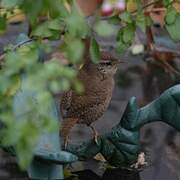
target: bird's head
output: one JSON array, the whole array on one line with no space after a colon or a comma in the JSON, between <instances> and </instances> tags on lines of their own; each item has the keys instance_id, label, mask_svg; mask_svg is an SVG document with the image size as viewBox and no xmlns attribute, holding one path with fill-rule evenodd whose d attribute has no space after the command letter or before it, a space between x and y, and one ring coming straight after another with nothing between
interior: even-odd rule
<instances>
[{"instance_id":1,"label":"bird's head","mask_svg":"<svg viewBox=\"0 0 180 180\"><path fill-rule=\"evenodd\" d=\"M100 61L97 63L93 63L91 59L88 55L85 62L86 63L82 66L82 70L88 72L88 74L90 74L94 75L99 74L106 78L107 77L113 77L116 72L118 68L118 65L123 62L121 61L112 53L108 51L101 51Z\"/></svg>"},{"instance_id":2,"label":"bird's head","mask_svg":"<svg viewBox=\"0 0 180 180\"><path fill-rule=\"evenodd\" d=\"M101 52L101 59L99 63L97 65L96 63L97 69L101 74L102 74L106 76L113 76L116 72L118 68L118 65L123 62L121 61L111 53L109 52Z\"/></svg>"}]
</instances>

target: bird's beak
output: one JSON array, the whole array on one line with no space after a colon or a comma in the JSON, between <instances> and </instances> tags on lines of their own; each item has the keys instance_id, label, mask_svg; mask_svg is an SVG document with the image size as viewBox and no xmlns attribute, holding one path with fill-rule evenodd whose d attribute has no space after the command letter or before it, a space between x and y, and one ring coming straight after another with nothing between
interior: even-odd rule
<instances>
[{"instance_id":1,"label":"bird's beak","mask_svg":"<svg viewBox=\"0 0 180 180\"><path fill-rule=\"evenodd\" d=\"M125 61L121 60L117 60L113 62L115 63L113 64L117 64L126 63Z\"/></svg>"}]
</instances>

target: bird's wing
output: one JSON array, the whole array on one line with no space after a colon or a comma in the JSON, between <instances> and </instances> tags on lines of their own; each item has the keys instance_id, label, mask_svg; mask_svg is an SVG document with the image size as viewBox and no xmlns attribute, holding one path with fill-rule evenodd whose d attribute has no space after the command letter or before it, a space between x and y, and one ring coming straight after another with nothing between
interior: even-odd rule
<instances>
[{"instance_id":1,"label":"bird's wing","mask_svg":"<svg viewBox=\"0 0 180 180\"><path fill-rule=\"evenodd\" d=\"M68 111L71 106L72 98L72 91L71 90L66 92L65 92L62 97L61 100L61 104L60 108L61 112L63 118L67 116Z\"/></svg>"},{"instance_id":2,"label":"bird's wing","mask_svg":"<svg viewBox=\"0 0 180 180\"><path fill-rule=\"evenodd\" d=\"M80 109L84 107L89 108L91 108L93 106L97 106L104 102L106 98L106 97L95 95L97 96L93 95L86 94L82 95L74 95L76 96L75 98L72 96L73 97L72 102L72 106L76 108L76 109Z\"/></svg>"},{"instance_id":3,"label":"bird's wing","mask_svg":"<svg viewBox=\"0 0 180 180\"><path fill-rule=\"evenodd\" d=\"M68 118L80 117L86 114L90 114L87 112L91 111L93 115L98 109L100 112L103 111L103 110L105 106L103 105L108 103L106 103L107 97L107 95L103 94L103 97L101 93L96 92L96 94L93 93L95 92L85 92L84 94L80 95L73 91L68 91L70 92L64 93L64 94L61 101L61 111L63 119Z\"/></svg>"},{"instance_id":4,"label":"bird's wing","mask_svg":"<svg viewBox=\"0 0 180 180\"><path fill-rule=\"evenodd\" d=\"M75 92L71 91L70 91L66 93L65 93L62 98L61 101L61 111L63 116L66 117L66 113L67 115L69 111L78 111L85 107L87 108L91 108L93 106L97 106L104 101L105 101L106 97L90 95L85 94L81 95L77 95Z\"/></svg>"}]
</instances>

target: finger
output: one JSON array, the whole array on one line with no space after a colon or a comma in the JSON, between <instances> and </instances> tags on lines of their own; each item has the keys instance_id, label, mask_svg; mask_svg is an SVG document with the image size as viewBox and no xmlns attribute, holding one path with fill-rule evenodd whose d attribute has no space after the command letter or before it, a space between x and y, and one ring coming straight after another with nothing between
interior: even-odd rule
<instances>
[{"instance_id":1,"label":"finger","mask_svg":"<svg viewBox=\"0 0 180 180\"><path fill-rule=\"evenodd\" d=\"M133 128L137 126L136 125L138 118L138 109L136 101L136 98L134 97L132 97L129 101L127 105L126 109L120 122L121 127L122 127L129 130L131 129L135 129Z\"/></svg>"},{"instance_id":2,"label":"finger","mask_svg":"<svg viewBox=\"0 0 180 180\"><path fill-rule=\"evenodd\" d=\"M98 137L98 144L92 140L91 140L87 142L85 142L79 145L80 144L73 145L75 144L68 144L66 150L78 156L79 160L86 160L93 157L98 153L100 152L101 146L101 139L102 138Z\"/></svg>"}]
</instances>

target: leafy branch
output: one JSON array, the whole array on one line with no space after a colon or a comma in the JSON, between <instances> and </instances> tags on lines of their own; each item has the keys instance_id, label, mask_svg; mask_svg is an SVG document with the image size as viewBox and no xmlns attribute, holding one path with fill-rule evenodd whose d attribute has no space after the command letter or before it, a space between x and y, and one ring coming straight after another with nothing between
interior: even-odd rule
<instances>
[{"instance_id":1,"label":"leafy branch","mask_svg":"<svg viewBox=\"0 0 180 180\"><path fill-rule=\"evenodd\" d=\"M67 91L72 88L80 93L83 89L81 84L77 78L77 70L62 63L62 57L54 59L57 61L47 61L50 63L40 63L39 58L40 54L51 54L53 51L51 47L52 41L56 40L63 39L62 47L57 47L57 50L63 53L68 62L75 65L79 65L83 63L83 55L90 52L91 57L94 63L98 63L100 56L100 48L94 37L96 33L102 36L110 35L117 31L117 27L113 25L121 24L121 28L118 29L117 38L117 52L122 54L132 45L135 35L136 29L140 28L145 32L147 27L151 26L152 22L151 17L144 14L147 8L163 1L163 6L166 10L165 26L174 41L180 41L179 27L180 25L180 13L173 8L173 3L180 3L176 0L156 0L143 6L137 6L139 0L133 1L137 7L132 11L125 10L119 14L117 13L112 17L97 17L93 25L93 27L89 26L82 14L80 13L75 1L57 0L39 0L35 3L31 0L0 0L0 32L1 34L7 31L8 20L13 17L23 14L26 18L30 27L30 34L33 39L32 43L25 44L28 40L16 46L12 45L6 48L5 53L0 56L1 69L0 70L0 120L8 127L3 131L6 142L1 145L12 145L16 147L15 149L20 162L20 166L28 165L32 157L31 152L35 145L28 142L37 142L38 136L42 129L48 129L51 121L47 118L43 122L43 117L47 117L48 112L44 112L42 107L52 100L54 94L64 91ZM23 74L26 74L27 78L25 83L27 89L35 90L40 101L30 126L28 120L32 118L28 112L27 117L23 122L17 121L12 112L12 101L20 86ZM83 39L91 39L90 46L86 47ZM23 132L13 136L15 129L19 129ZM29 104L30 109L34 109L34 104ZM15 9L19 10L13 15L11 12ZM45 56L45 60L50 60L52 59ZM23 142L27 145L23 150ZM39 111L42 116L37 116ZM22 158L27 156L28 161L24 158ZM33 126L33 131L29 128ZM127 3L131 0L126 0ZM46 43L43 42L46 38ZM30 135L32 132L32 138Z\"/></svg>"}]
</instances>

